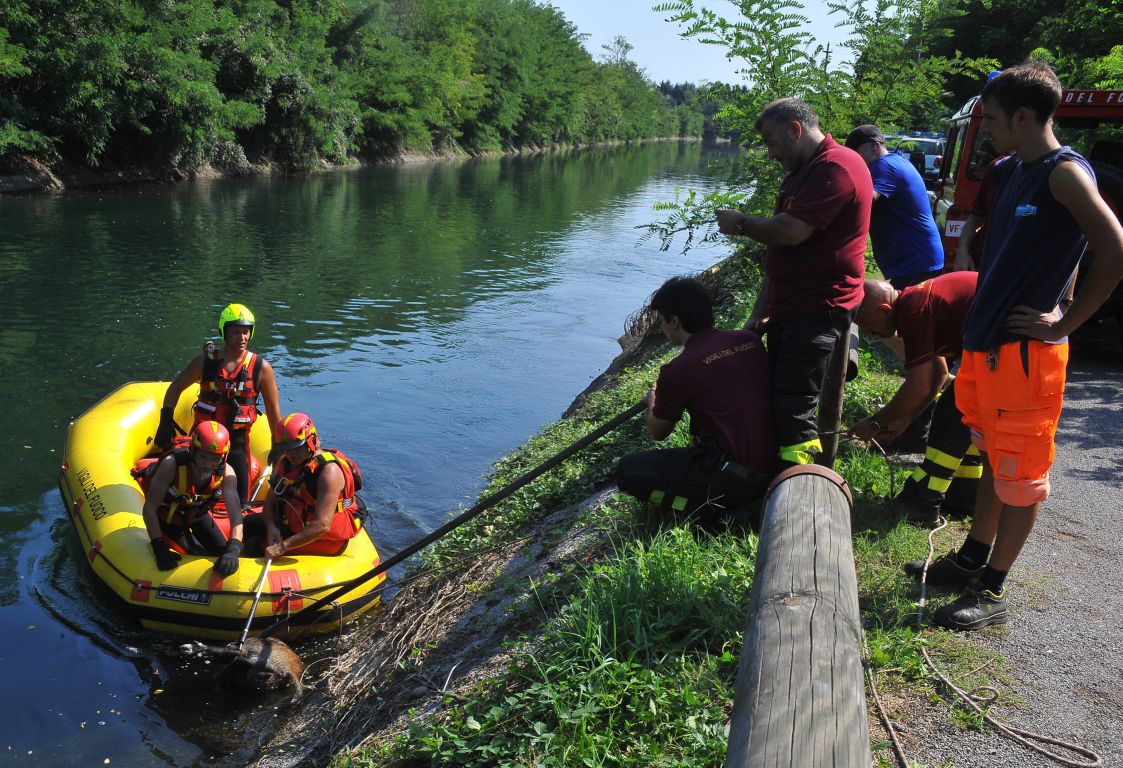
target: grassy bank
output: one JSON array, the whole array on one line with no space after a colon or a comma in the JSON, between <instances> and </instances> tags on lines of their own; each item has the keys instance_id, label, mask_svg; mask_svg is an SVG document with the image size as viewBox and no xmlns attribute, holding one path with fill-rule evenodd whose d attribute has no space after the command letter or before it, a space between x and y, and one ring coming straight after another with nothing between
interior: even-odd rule
<instances>
[{"instance_id":1,"label":"grassy bank","mask_svg":"<svg viewBox=\"0 0 1123 768\"><path fill-rule=\"evenodd\" d=\"M411 718L409 727L377 747L336 756L335 766L434 765L543 766L708 766L723 763L737 662L759 541L744 530L712 534L662 520L636 501L616 493L585 509L576 524L605 533L570 569L509 588L524 591L533 614L524 635L511 644L505 672L477 683L470 695L448 695L436 712ZM870 665L894 718L905 720L912 703L940 695L925 669L919 650L924 646L968 687L1000 669L995 659L981 659L972 645L947 633L916 629L916 587L901 574L901 562L927 554L926 533L902 524L884 503L892 487L900 487L908 471L859 444L845 441L836 467L855 491L854 541ZM435 545L426 555L428 567L444 567L521 535L548 511L587 499L610 475L613 463L623 453L652 446L639 417L475 521ZM637 401L656 376L659 366L678 352L651 340L601 388L582 399L571 416L550 426L496 466L487 495ZM844 423L851 423L887 400L899 383L899 375L880 347L861 350L861 375L847 387ZM708 278L721 302L719 325L736 328L746 316L759 278L749 259L736 258L719 265ZM889 760L872 710L873 742L882 762ZM947 547L960 538L959 531L945 531L938 546ZM949 716L971 726L974 721L950 707ZM670 442L686 442L685 426L681 424Z\"/></svg>"}]
</instances>

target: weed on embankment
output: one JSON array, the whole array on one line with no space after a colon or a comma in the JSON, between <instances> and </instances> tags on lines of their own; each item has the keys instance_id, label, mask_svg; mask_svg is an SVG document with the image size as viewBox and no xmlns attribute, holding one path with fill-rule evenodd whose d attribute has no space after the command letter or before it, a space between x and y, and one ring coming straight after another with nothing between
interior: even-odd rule
<instances>
[{"instance_id":1,"label":"weed on embankment","mask_svg":"<svg viewBox=\"0 0 1123 768\"><path fill-rule=\"evenodd\" d=\"M618 493L587 511L580 522L607 531L608 546L600 546L575 573L554 582L522 585L541 611L537 629L514 642L512 660L504 674L478 684L470 696L449 696L436 714L415 720L408 731L374 749L337 757L338 766L437 765L533 766L709 766L724 763L737 663L758 546L757 535L747 531L704 532L657 518L641 504ZM926 532L906 526L885 502L892 488L900 488L909 471L863 445L843 440L836 468L854 490L854 546L869 662L894 719L905 720L921 704L938 696L919 651L924 646L969 687L1002 672L1000 662L953 635L917 629L917 588L901 571L902 562L927 554ZM507 538L551 509L585 500L610 477L615 459L630 451L652 447L639 417L498 505L493 511L447 537L425 554L428 566L452 562ZM641 399L661 364L677 353L663 346L623 368L606 386L582 399L572 415L550 426L496 466L486 496ZM862 344L860 376L847 386L843 424L852 424L888 400L901 380L885 348ZM718 325L736 328L747 314L759 275L749 259L734 257L707 276L724 299ZM943 532L938 546L948 547L962 539L960 530ZM684 444L688 436L682 424L668 444ZM886 746L875 733L876 751Z\"/></svg>"}]
</instances>

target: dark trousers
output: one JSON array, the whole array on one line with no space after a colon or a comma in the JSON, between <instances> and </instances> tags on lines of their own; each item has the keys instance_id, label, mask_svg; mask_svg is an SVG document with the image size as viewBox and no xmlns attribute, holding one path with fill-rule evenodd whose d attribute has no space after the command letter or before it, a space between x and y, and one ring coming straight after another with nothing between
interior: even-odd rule
<instances>
[{"instance_id":1,"label":"dark trousers","mask_svg":"<svg viewBox=\"0 0 1123 768\"><path fill-rule=\"evenodd\" d=\"M768 476L744 470L737 471L727 466L720 448L713 446L693 446L684 448L660 449L627 454L618 461L615 474L619 489L645 502L650 501L676 514L705 522L715 521L723 510L745 504L763 496L769 481Z\"/></svg>"},{"instance_id":2,"label":"dark trousers","mask_svg":"<svg viewBox=\"0 0 1123 768\"><path fill-rule=\"evenodd\" d=\"M969 515L973 510L974 498L982 472L983 455L973 448L969 428L962 422L962 415L955 403L954 379L937 400L928 434L924 461L908 480L902 492L906 498L921 499L936 508L946 502L950 506Z\"/></svg>"},{"instance_id":3,"label":"dark trousers","mask_svg":"<svg viewBox=\"0 0 1123 768\"><path fill-rule=\"evenodd\" d=\"M161 529L164 537L184 552L190 554L205 554L215 556L224 554L227 542L227 538L218 527L211 515L207 514L185 526L170 524L162 524Z\"/></svg>"},{"instance_id":4,"label":"dark trousers","mask_svg":"<svg viewBox=\"0 0 1123 768\"><path fill-rule=\"evenodd\" d=\"M249 479L250 472L249 465L249 429L230 429L231 447L227 461L234 471L237 479L237 490L240 504L244 505L248 502Z\"/></svg>"},{"instance_id":5,"label":"dark trousers","mask_svg":"<svg viewBox=\"0 0 1123 768\"><path fill-rule=\"evenodd\" d=\"M781 459L786 458L783 448L818 439L816 418L819 396L835 344L849 331L854 312L837 308L825 308L815 312L796 317L769 321L767 328L767 345L773 371L773 411L777 442L781 449Z\"/></svg>"}]
</instances>

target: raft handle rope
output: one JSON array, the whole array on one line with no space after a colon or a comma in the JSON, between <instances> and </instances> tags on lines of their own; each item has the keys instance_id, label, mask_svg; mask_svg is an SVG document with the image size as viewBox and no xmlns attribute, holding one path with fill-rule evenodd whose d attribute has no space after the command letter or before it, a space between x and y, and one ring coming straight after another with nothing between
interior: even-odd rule
<instances>
[{"instance_id":1,"label":"raft handle rope","mask_svg":"<svg viewBox=\"0 0 1123 768\"><path fill-rule=\"evenodd\" d=\"M998 698L998 690L992 686L980 686L968 692L954 684L929 654L927 648L921 645L920 649L925 662L939 680L954 693L975 713L1005 736L1057 763L1072 768L1098 768L1103 765L1102 758L1099 754L1082 746L1031 731L1015 727L997 719L983 709L983 705L992 703ZM865 632L863 630L863 661L871 691L878 709L879 715L892 743L895 754L902 768L906 768L910 765L895 728L890 720L876 688L873 668L870 662ZM948 526L947 520L941 516L939 526L928 533L928 550L920 581L920 595L917 606L917 633L924 632L923 617L927 599L927 571L935 552L934 535ZM897 495L892 489L894 465L885 449L874 440L870 440L885 461L889 469L891 486L891 499ZM1087 762L1068 758L1046 749L1042 744L1054 745L1078 755L1088 758Z\"/></svg>"},{"instance_id":2,"label":"raft handle rope","mask_svg":"<svg viewBox=\"0 0 1123 768\"><path fill-rule=\"evenodd\" d=\"M383 561L366 573L343 584L337 589L265 629L260 636L264 638L270 637L291 622L310 615L322 606L387 571L472 519L563 462L601 437L611 432L648 408L645 398L521 476L416 542Z\"/></svg>"}]
</instances>

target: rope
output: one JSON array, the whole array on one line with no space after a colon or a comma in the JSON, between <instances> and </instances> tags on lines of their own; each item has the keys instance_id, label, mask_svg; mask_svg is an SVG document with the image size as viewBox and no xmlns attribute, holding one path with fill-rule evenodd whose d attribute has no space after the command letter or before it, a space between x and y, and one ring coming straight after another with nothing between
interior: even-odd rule
<instances>
[{"instance_id":1,"label":"rope","mask_svg":"<svg viewBox=\"0 0 1123 768\"><path fill-rule=\"evenodd\" d=\"M997 700L998 690L992 686L981 686L969 692L964 690L953 683L929 654L927 648L921 646L921 653L932 672L971 709L985 721L1009 738L1061 765L1077 768L1097 768L1103 764L1101 756L1095 752L1081 746L1032 731L1015 727L997 719L988 713L979 702L990 704ZM929 550L921 574L917 621L918 632L923 631L922 622L927 593L926 579L928 567L934 553L934 534L948 525L945 519L940 527L931 531L928 536ZM1049 750L1034 741L1044 744L1054 745L1073 753L1086 757L1087 761L1072 759ZM985 692L985 697L978 695Z\"/></svg>"},{"instance_id":2,"label":"rope","mask_svg":"<svg viewBox=\"0 0 1123 768\"><path fill-rule=\"evenodd\" d=\"M969 692L955 685L931 657L926 647L922 645L920 649L925 662L934 675L950 690L954 692L973 711L1002 734L1061 765L1077 768L1098 768L1103 765L1101 756L1082 746L1007 724L990 715L982 706L996 702L999 692L994 686L980 686ZM906 768L910 765L895 728L889 719L883 703L877 691L872 666L869 662L868 646L866 636L863 631L863 649L868 682L882 722L890 737L896 758L902 768ZM924 633L923 618L927 600L927 572L935 551L934 534L948 526L948 521L940 516L940 525L928 533L928 552L921 572L917 619L917 634ZM891 498L896 496L893 486L893 465L887 453L874 439L870 443L879 451L886 463L890 474ZM1049 750L1039 744L1053 745L1086 758L1087 761L1072 759Z\"/></svg>"},{"instance_id":3,"label":"rope","mask_svg":"<svg viewBox=\"0 0 1123 768\"><path fill-rule=\"evenodd\" d=\"M380 575L472 519L563 462L570 457L647 409L646 400L641 400L540 464L512 481L491 495L478 501L476 505L446 523L426 536L387 559L366 573L342 585L337 589L267 628L259 635L263 638L271 636L292 621L303 615L306 619L321 606L350 591L355 587Z\"/></svg>"}]
</instances>

